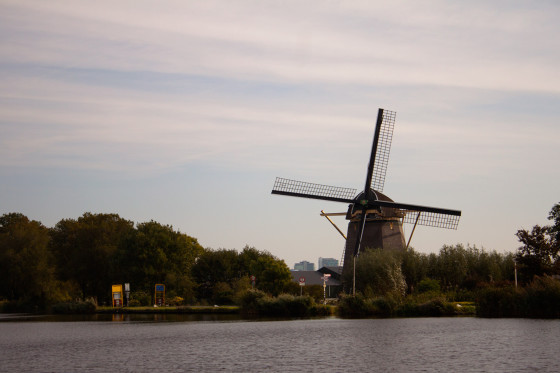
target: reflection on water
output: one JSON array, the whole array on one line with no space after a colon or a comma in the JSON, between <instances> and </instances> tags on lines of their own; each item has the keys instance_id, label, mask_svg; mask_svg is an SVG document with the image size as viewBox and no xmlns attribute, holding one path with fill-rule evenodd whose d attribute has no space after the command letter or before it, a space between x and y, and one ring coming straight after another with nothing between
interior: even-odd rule
<instances>
[{"instance_id":1,"label":"reflection on water","mask_svg":"<svg viewBox=\"0 0 560 373\"><path fill-rule=\"evenodd\" d=\"M176 322L199 321L224 321L243 320L238 314L148 314L95 314L73 315L60 315L6 314L0 313L0 323L8 321L31 321L36 322L40 321L47 322L66 322L89 321L142 322Z\"/></svg>"},{"instance_id":2,"label":"reflection on water","mask_svg":"<svg viewBox=\"0 0 560 373\"><path fill-rule=\"evenodd\" d=\"M518 372L527 371L556 372L560 321L554 320L443 318L379 319L351 320L334 318L282 321L243 321L236 315L167 315L91 315L92 319L69 322L68 316L60 319L27 318L28 322L0 321L0 371L44 372L49 371L77 371L100 372L110 371L139 372L167 371L176 372L258 372L265 371L288 372L326 371L331 372L387 372Z\"/></svg>"}]
</instances>

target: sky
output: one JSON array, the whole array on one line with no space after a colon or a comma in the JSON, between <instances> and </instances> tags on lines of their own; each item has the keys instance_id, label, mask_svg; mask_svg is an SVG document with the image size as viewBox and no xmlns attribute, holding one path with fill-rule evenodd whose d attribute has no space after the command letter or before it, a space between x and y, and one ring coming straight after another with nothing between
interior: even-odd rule
<instances>
[{"instance_id":1,"label":"sky","mask_svg":"<svg viewBox=\"0 0 560 373\"><path fill-rule=\"evenodd\" d=\"M361 190L364 183L378 107L397 112L384 192L397 202L462 210L458 230L417 227L410 246L423 253L439 252L443 245L462 244L499 252L514 252L520 245L514 233L537 224L546 225L549 209L560 200L560 21L560 3L553 1L290 1L51 1L1 0L0 7L0 213L19 212L52 228L60 219L77 218L84 213L114 213L137 223L155 220L198 239L203 247L241 250L245 245L268 251L292 266L303 259L315 263L319 257L341 258L345 241L319 212L346 212L345 204L271 195L274 179L280 177ZM345 218L333 219L345 231ZM407 240L412 227L404 225Z\"/></svg>"}]
</instances>

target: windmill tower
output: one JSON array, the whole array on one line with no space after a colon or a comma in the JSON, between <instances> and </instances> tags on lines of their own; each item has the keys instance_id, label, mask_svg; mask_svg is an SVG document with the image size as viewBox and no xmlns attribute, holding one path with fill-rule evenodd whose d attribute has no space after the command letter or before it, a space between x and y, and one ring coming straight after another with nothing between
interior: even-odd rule
<instances>
[{"instance_id":1,"label":"windmill tower","mask_svg":"<svg viewBox=\"0 0 560 373\"><path fill-rule=\"evenodd\" d=\"M461 215L461 211L401 203L394 201L382 193L385 179L396 113L391 111L379 109L368 167L364 189L358 194L356 189L323 185L281 178L276 178L272 193L290 196L348 203L348 211L344 214L349 221L343 258L343 275L353 271L356 258L363 251L369 249L380 249L401 250L406 247L402 224L409 223L414 225L410 239L417 225L421 225L452 229L456 229ZM325 215L341 215L339 214L321 214Z\"/></svg>"}]
</instances>

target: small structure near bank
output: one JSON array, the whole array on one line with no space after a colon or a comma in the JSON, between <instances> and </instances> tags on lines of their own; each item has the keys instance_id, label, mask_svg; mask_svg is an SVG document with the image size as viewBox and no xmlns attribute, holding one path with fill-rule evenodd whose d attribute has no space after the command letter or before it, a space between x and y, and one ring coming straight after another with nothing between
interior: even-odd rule
<instances>
[{"instance_id":1,"label":"small structure near bank","mask_svg":"<svg viewBox=\"0 0 560 373\"><path fill-rule=\"evenodd\" d=\"M326 298L336 298L342 290L341 273L342 267L323 267L316 271L301 271L291 270L292 278L294 282L300 284L300 278L305 278L303 286L316 285L322 286L326 284L325 291ZM324 278L328 278L325 283ZM331 276L324 276L329 275Z\"/></svg>"}]
</instances>

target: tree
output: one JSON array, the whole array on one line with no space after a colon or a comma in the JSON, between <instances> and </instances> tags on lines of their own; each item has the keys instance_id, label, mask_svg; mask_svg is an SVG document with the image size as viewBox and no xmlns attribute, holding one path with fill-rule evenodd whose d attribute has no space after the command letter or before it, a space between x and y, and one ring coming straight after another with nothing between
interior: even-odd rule
<instances>
[{"instance_id":1,"label":"tree","mask_svg":"<svg viewBox=\"0 0 560 373\"><path fill-rule=\"evenodd\" d=\"M559 247L554 244L554 240L549 235L550 231L549 227L542 227L536 224L531 231L523 230L518 230L516 235L523 246L519 247L516 257L516 261L520 264L520 274L524 276L526 281L530 281L536 275L538 276L550 273L554 263L558 258Z\"/></svg>"},{"instance_id":2,"label":"tree","mask_svg":"<svg viewBox=\"0 0 560 373\"><path fill-rule=\"evenodd\" d=\"M48 229L37 221L31 221L25 216L19 213L11 213L0 216L0 298L5 298L11 300L28 299L39 305L43 305L53 293L54 272L48 247L49 238Z\"/></svg>"},{"instance_id":3,"label":"tree","mask_svg":"<svg viewBox=\"0 0 560 373\"><path fill-rule=\"evenodd\" d=\"M256 288L276 296L286 290L292 281L291 273L285 262L264 251L260 251L252 247L246 246L240 253L235 250L228 250L224 249L214 250L207 249L198 259L192 270L193 278L199 285L199 294L200 298L216 301L219 299L224 300L228 293L232 301L235 294L247 287L247 279L252 275L256 277Z\"/></svg>"},{"instance_id":4,"label":"tree","mask_svg":"<svg viewBox=\"0 0 560 373\"><path fill-rule=\"evenodd\" d=\"M194 280L198 285L198 294L200 299L209 299L218 302L216 298L218 292L222 294L229 292L225 285L229 286L231 291L231 285L234 280L239 278L245 273L238 268L238 251L222 249L216 250L205 249L192 268L192 275ZM223 301L223 295L220 295L219 298Z\"/></svg>"},{"instance_id":5,"label":"tree","mask_svg":"<svg viewBox=\"0 0 560 373\"><path fill-rule=\"evenodd\" d=\"M366 297L381 296L391 293L397 295L403 296L406 291L406 283L401 266L401 252L378 249L369 249L360 254L356 261L356 291L363 293ZM352 274L347 274L345 280L348 283L352 283Z\"/></svg>"},{"instance_id":6,"label":"tree","mask_svg":"<svg viewBox=\"0 0 560 373\"><path fill-rule=\"evenodd\" d=\"M172 226L164 225L153 221L138 224L135 230L130 230L121 244L117 252L117 260L120 269L119 282L129 282L134 289L150 293L156 283L166 283L168 295L173 294L188 300L194 299L194 283L191 276L192 267L204 250L195 238L174 230Z\"/></svg>"},{"instance_id":7,"label":"tree","mask_svg":"<svg viewBox=\"0 0 560 373\"><path fill-rule=\"evenodd\" d=\"M417 252L412 248L407 248L402 255L402 263L401 268L407 284L409 292L413 292L418 283L427 276L427 263L428 259L426 255Z\"/></svg>"},{"instance_id":8,"label":"tree","mask_svg":"<svg viewBox=\"0 0 560 373\"><path fill-rule=\"evenodd\" d=\"M554 221L554 224L548 228L551 237L552 243L557 249L560 245L560 202L554 205L549 213L548 219Z\"/></svg>"},{"instance_id":9,"label":"tree","mask_svg":"<svg viewBox=\"0 0 560 373\"><path fill-rule=\"evenodd\" d=\"M94 297L101 301L110 301L110 285L118 282L120 269L116 264L116 253L122 239L130 234L133 229L133 222L121 218L116 214L93 214L88 212L76 220L72 219L64 219L57 223L55 227L51 229L51 246L57 265L57 270L59 278L64 281L70 281L77 284L83 298Z\"/></svg>"},{"instance_id":10,"label":"tree","mask_svg":"<svg viewBox=\"0 0 560 373\"><path fill-rule=\"evenodd\" d=\"M292 277L289 268L284 261L277 258L268 253L263 253L256 260L251 262L250 271L256 278L257 289L264 291L274 296L276 296L286 291L292 281Z\"/></svg>"}]
</instances>

